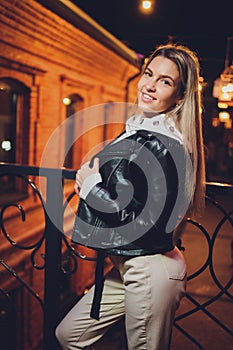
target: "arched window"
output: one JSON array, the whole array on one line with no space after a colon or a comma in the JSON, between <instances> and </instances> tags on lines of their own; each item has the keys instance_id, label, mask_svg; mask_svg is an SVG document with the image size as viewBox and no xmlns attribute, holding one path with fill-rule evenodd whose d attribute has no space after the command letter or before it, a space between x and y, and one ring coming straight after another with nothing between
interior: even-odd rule
<instances>
[{"instance_id":1,"label":"arched window","mask_svg":"<svg viewBox=\"0 0 233 350\"><path fill-rule=\"evenodd\" d=\"M0 162L27 164L28 162L28 149L29 127L29 103L30 89L20 82L11 78L1 78L0 81ZM5 179L4 177L0 179L0 183L3 190L1 192L2 195L16 192L24 192L24 189L20 187L14 177Z\"/></svg>"},{"instance_id":2,"label":"arched window","mask_svg":"<svg viewBox=\"0 0 233 350\"><path fill-rule=\"evenodd\" d=\"M72 116L76 113L76 118L72 119L72 123L67 123L66 132L66 149L69 149L65 157L64 166L68 168L78 168L81 162L82 152L82 136L76 140L76 133L78 130L78 134L81 135L82 127L82 122L81 113L77 113L83 109L83 98L77 94L73 94L62 100L66 105L66 117L67 119Z\"/></svg>"},{"instance_id":3,"label":"arched window","mask_svg":"<svg viewBox=\"0 0 233 350\"><path fill-rule=\"evenodd\" d=\"M125 108L126 108L124 103L115 103L110 101L104 105L104 122L103 135L104 141L108 143L108 142L114 138L124 130L125 124L125 112L126 114Z\"/></svg>"}]
</instances>

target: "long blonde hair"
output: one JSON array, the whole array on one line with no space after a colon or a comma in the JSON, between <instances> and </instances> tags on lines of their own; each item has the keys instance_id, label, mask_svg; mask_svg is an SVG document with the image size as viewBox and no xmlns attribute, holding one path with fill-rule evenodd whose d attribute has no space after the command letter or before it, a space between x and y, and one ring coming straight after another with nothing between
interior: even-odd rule
<instances>
[{"instance_id":1,"label":"long blonde hair","mask_svg":"<svg viewBox=\"0 0 233 350\"><path fill-rule=\"evenodd\" d=\"M144 71L153 59L158 56L162 56L169 59L175 63L178 69L180 77L180 89L179 94L180 98L180 102L167 113L167 117L172 117L183 136L186 151L192 159L192 171L190 171L190 167L187 167L186 178L186 195L190 203L190 211L197 213L204 207L205 195L205 164L203 138L202 130L201 93L199 88L200 78L200 67L198 58L196 54L188 48L182 45L170 43L158 46L145 63Z\"/></svg>"}]
</instances>

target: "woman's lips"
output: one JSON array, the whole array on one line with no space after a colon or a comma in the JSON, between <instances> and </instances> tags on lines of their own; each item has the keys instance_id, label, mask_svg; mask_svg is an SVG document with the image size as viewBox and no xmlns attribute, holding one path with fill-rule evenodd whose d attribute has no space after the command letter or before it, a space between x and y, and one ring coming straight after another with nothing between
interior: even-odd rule
<instances>
[{"instance_id":1,"label":"woman's lips","mask_svg":"<svg viewBox=\"0 0 233 350\"><path fill-rule=\"evenodd\" d=\"M148 102L146 103L151 102L155 99L153 97L146 93L142 93L141 96L141 100L144 102Z\"/></svg>"}]
</instances>

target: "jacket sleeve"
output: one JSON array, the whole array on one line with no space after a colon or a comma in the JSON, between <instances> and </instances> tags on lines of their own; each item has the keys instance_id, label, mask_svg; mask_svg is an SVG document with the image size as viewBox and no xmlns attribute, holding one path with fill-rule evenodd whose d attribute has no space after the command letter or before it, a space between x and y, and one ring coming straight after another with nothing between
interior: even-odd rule
<instances>
[{"instance_id":1,"label":"jacket sleeve","mask_svg":"<svg viewBox=\"0 0 233 350\"><path fill-rule=\"evenodd\" d=\"M96 174L92 174L85 178L85 180L83 182L81 189L79 193L79 197L85 200L88 194L93 187L98 183L102 182L102 178L100 174L101 173L94 173Z\"/></svg>"},{"instance_id":2,"label":"jacket sleeve","mask_svg":"<svg viewBox=\"0 0 233 350\"><path fill-rule=\"evenodd\" d=\"M176 167L172 158L166 147L150 140L149 144L153 146L149 151L147 147L141 147L137 150L127 159L121 159L115 166L109 181L96 184L91 190L86 198L86 203L92 212L103 220L108 227L118 227L126 224L132 221L134 230L141 231L140 225L144 231L146 227L151 227L156 224L161 226L166 224L168 215L172 211L176 197L178 184L177 183L177 172Z\"/></svg>"},{"instance_id":3,"label":"jacket sleeve","mask_svg":"<svg viewBox=\"0 0 233 350\"><path fill-rule=\"evenodd\" d=\"M133 219L135 216L136 212L140 211L140 207L144 204L140 201L139 197L137 201L137 194L133 180L130 174L130 169L131 167L127 161L123 160L119 160L119 163L111 176L111 180L108 184L101 182L92 187L85 200L87 205L91 209L93 216L97 216L106 223L107 227L115 227L120 226L126 222ZM146 182L144 181L145 186L142 186L146 192Z\"/></svg>"}]
</instances>

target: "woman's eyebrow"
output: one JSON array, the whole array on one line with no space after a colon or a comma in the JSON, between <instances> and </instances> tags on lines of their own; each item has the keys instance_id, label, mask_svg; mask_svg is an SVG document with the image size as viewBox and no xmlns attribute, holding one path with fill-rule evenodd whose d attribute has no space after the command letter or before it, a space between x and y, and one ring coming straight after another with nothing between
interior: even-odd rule
<instances>
[{"instance_id":1,"label":"woman's eyebrow","mask_svg":"<svg viewBox=\"0 0 233 350\"><path fill-rule=\"evenodd\" d=\"M160 78L167 78L171 80L172 80L173 83L175 83L175 80L169 75L164 74L160 74L159 77ZM153 71L148 67L144 70L147 71L148 71L153 74Z\"/></svg>"},{"instance_id":2,"label":"woman's eyebrow","mask_svg":"<svg viewBox=\"0 0 233 350\"><path fill-rule=\"evenodd\" d=\"M170 75L162 74L158 77L162 78L166 78L172 80L172 81L175 85L175 81Z\"/></svg>"},{"instance_id":3,"label":"woman's eyebrow","mask_svg":"<svg viewBox=\"0 0 233 350\"><path fill-rule=\"evenodd\" d=\"M153 72L150 68L146 67L145 70L145 71L149 71L150 73L154 73Z\"/></svg>"}]
</instances>

